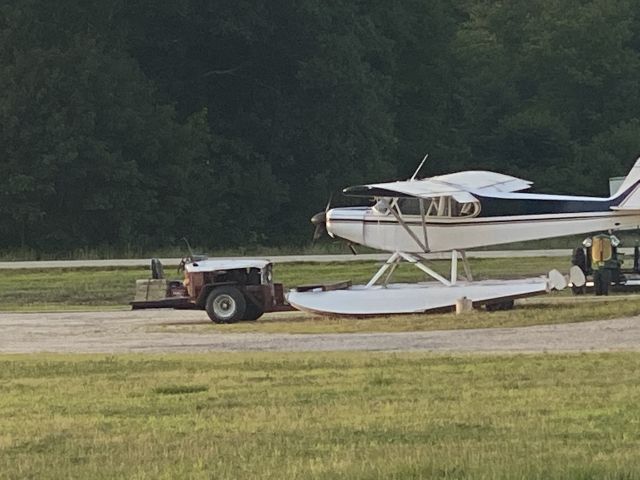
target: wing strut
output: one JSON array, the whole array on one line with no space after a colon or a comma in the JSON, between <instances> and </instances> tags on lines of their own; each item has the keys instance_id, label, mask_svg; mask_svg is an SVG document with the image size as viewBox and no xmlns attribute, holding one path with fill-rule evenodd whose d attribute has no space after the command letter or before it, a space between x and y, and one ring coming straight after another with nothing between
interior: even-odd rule
<instances>
[{"instance_id":1,"label":"wing strut","mask_svg":"<svg viewBox=\"0 0 640 480\"><path fill-rule=\"evenodd\" d=\"M401 260L399 252L394 252L386 262L382 266L378 271L371 279L366 286L366 288L370 288L380 279L389 268L395 269L395 264Z\"/></svg>"},{"instance_id":2,"label":"wing strut","mask_svg":"<svg viewBox=\"0 0 640 480\"><path fill-rule=\"evenodd\" d=\"M425 252L428 251L429 247L427 232L426 221L426 215L424 203L424 199L420 198L419 200L420 212L421 216L422 224L424 239Z\"/></svg>"},{"instance_id":3,"label":"wing strut","mask_svg":"<svg viewBox=\"0 0 640 480\"><path fill-rule=\"evenodd\" d=\"M416 255L415 256L404 252L397 252L403 259L410 263L414 265L428 275L437 280L446 286L451 286L456 283L456 279L452 268L452 277L451 282L430 268L425 265L420 261L422 258Z\"/></svg>"},{"instance_id":4,"label":"wing strut","mask_svg":"<svg viewBox=\"0 0 640 480\"><path fill-rule=\"evenodd\" d=\"M425 253L429 252L427 241L426 232L426 227L424 221L425 217L423 215L423 227L425 238L425 243L423 243L413 231L409 228L394 207L388 204L389 209L395 218L402 227ZM421 214L423 211L422 202L420 202L421 208Z\"/></svg>"},{"instance_id":5,"label":"wing strut","mask_svg":"<svg viewBox=\"0 0 640 480\"><path fill-rule=\"evenodd\" d=\"M471 282L473 281L473 277L471 269L468 261L466 256L466 252L462 250L457 252L460 254L460 255L465 273L466 279L467 281Z\"/></svg>"}]
</instances>

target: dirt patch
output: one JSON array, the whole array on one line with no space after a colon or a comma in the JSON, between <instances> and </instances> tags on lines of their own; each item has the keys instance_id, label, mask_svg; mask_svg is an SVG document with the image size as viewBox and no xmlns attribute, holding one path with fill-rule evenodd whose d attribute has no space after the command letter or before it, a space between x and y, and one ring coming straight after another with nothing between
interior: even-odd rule
<instances>
[{"instance_id":1,"label":"dirt patch","mask_svg":"<svg viewBox=\"0 0 640 480\"><path fill-rule=\"evenodd\" d=\"M142 311L82 312L64 313L20 313L0 314L0 353L26 353L43 352L76 353L194 352L217 351L341 351L352 350L462 352L561 352L627 350L640 350L640 318L628 318L579 323L515 328L502 328L425 332L334 334L287 334L192 332L173 331L160 328L164 325L198 323L207 321L199 311L148 310Z\"/></svg>"}]
</instances>

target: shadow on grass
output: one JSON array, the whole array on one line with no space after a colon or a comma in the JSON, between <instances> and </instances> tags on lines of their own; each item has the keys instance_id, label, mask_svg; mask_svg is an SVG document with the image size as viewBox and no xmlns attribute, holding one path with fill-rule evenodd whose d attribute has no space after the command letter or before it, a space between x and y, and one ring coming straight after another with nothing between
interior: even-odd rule
<instances>
[{"instance_id":1,"label":"shadow on grass","mask_svg":"<svg viewBox=\"0 0 640 480\"><path fill-rule=\"evenodd\" d=\"M208 391L208 386L204 385L168 385L164 386L153 388L154 393L162 395L173 395L186 394L199 393L203 392Z\"/></svg>"}]
</instances>

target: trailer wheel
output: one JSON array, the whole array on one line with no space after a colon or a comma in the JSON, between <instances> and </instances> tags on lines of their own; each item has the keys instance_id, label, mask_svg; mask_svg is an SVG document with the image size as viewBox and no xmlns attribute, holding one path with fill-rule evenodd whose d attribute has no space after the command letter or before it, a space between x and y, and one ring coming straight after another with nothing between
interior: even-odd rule
<instances>
[{"instance_id":1,"label":"trailer wheel","mask_svg":"<svg viewBox=\"0 0 640 480\"><path fill-rule=\"evenodd\" d=\"M264 313L262 309L251 301L247 301L246 312L245 310L244 320L249 321L254 321L260 318Z\"/></svg>"},{"instance_id":2,"label":"trailer wheel","mask_svg":"<svg viewBox=\"0 0 640 480\"><path fill-rule=\"evenodd\" d=\"M212 289L208 296L206 303L206 311L211 320L215 323L235 323L243 318L247 307L245 298L241 291L234 287L230 286L222 286Z\"/></svg>"},{"instance_id":3,"label":"trailer wheel","mask_svg":"<svg viewBox=\"0 0 640 480\"><path fill-rule=\"evenodd\" d=\"M490 312L508 310L510 310L514 308L514 300L506 300L502 302L490 303L489 303L485 305L485 309Z\"/></svg>"}]
</instances>

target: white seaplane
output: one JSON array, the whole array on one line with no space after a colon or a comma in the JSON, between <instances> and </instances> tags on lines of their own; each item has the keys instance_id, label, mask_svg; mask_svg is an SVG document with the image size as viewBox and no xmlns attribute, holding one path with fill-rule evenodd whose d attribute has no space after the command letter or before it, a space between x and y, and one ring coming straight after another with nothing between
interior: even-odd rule
<instances>
[{"instance_id":1,"label":"white seaplane","mask_svg":"<svg viewBox=\"0 0 640 480\"><path fill-rule=\"evenodd\" d=\"M465 249L599 231L630 229L640 227L640 157L616 193L608 198L523 193L533 182L489 171L466 171L420 179L415 178L427 157L410 180L348 187L342 191L345 195L372 199L372 207L329 208L313 217L312 222L320 229L325 228L330 236L344 238L347 242L390 252L390 257L366 285L332 290L327 287L303 288L290 292L287 300L298 309L328 314L355 315L413 313L455 306L458 300L464 297L477 305L487 304L507 308L513 305L513 299L563 288L567 283L557 271L537 279L475 282L465 254ZM410 262L436 281L414 284L390 284L394 270L402 260ZM450 275L447 279L428 266L424 254L432 252L451 252ZM464 266L464 280L458 280L458 258Z\"/></svg>"}]
</instances>

